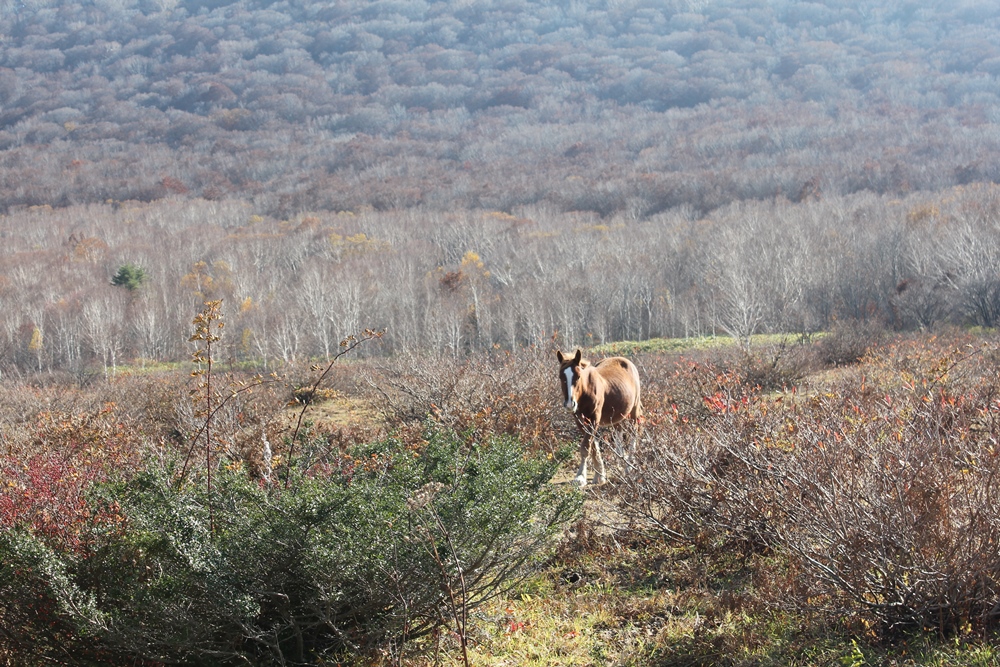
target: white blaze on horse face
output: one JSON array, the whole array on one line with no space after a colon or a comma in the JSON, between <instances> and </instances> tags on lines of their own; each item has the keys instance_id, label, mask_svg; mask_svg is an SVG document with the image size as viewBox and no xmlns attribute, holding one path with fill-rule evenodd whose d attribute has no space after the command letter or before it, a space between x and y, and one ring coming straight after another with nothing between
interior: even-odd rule
<instances>
[{"instance_id":1,"label":"white blaze on horse face","mask_svg":"<svg viewBox=\"0 0 1000 667\"><path fill-rule=\"evenodd\" d=\"M564 369L566 395L564 402L564 407L574 412L577 410L577 404L573 397L573 367L568 367Z\"/></svg>"}]
</instances>

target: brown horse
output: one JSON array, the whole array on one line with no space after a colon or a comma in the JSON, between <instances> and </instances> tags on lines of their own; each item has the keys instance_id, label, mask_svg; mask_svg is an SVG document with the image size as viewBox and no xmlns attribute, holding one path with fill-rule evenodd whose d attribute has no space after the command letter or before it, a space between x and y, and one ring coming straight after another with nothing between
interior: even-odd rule
<instances>
[{"instance_id":1,"label":"brown horse","mask_svg":"<svg viewBox=\"0 0 1000 667\"><path fill-rule=\"evenodd\" d=\"M556 350L560 365L559 373L564 406L573 412L577 426L584 435L580 445L580 463L575 480L581 487L587 485L587 461L593 447L595 473L594 484L603 484L606 480L604 464L596 434L598 427L618 424L626 419L631 420L636 428L635 435L637 439L642 412L640 400L640 380L636 366L624 357L611 357L594 364L582 358L579 348L571 358ZM635 439L630 447L634 450Z\"/></svg>"}]
</instances>

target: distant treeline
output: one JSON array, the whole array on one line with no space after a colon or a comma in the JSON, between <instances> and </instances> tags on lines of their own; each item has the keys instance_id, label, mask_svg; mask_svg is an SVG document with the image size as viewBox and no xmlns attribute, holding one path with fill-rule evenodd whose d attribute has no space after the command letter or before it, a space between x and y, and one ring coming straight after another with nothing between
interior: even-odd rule
<instances>
[{"instance_id":1,"label":"distant treeline","mask_svg":"<svg viewBox=\"0 0 1000 667\"><path fill-rule=\"evenodd\" d=\"M841 322L866 321L902 329L933 328L946 324L1000 325L1000 186L975 185L901 198L865 193L793 202L783 198L732 204L702 216L692 208L679 208L639 221L621 215L603 219L592 213L565 213L536 204L509 212L411 210L352 214L313 212L282 220L259 215L248 202L173 199L151 203L132 202L24 209L0 218L0 373L66 370L113 373L117 364L189 359L191 321L206 299L223 299L226 334L215 349L219 360L264 364L320 358L336 353L340 340L367 328L389 328L381 346L365 346L363 354L442 352L456 354L533 345L590 345L608 341L723 333L741 337L764 332L808 333L834 328Z\"/></svg>"},{"instance_id":2,"label":"distant treeline","mask_svg":"<svg viewBox=\"0 0 1000 667\"><path fill-rule=\"evenodd\" d=\"M642 219L685 205L702 214L735 201L779 197L794 200L866 192L895 195L1000 179L1000 85L1000 4L971 1L917 1L675 0L469 0L464 2L263 0L0 0L0 209L170 198L236 199L251 202L255 213L285 220L308 211L396 210L410 208L512 211L528 205Z\"/></svg>"}]
</instances>

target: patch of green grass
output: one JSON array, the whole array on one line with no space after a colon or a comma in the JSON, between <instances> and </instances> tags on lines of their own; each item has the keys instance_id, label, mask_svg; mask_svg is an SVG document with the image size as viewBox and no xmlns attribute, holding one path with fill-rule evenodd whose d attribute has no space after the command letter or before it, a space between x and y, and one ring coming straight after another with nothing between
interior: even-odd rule
<instances>
[{"instance_id":1,"label":"patch of green grass","mask_svg":"<svg viewBox=\"0 0 1000 667\"><path fill-rule=\"evenodd\" d=\"M135 359L130 363L119 365L117 369L118 375L135 375L164 373L178 371L187 371L192 365L188 362L170 362L164 361Z\"/></svg>"},{"instance_id":2,"label":"patch of green grass","mask_svg":"<svg viewBox=\"0 0 1000 667\"><path fill-rule=\"evenodd\" d=\"M643 341L620 341L598 345L588 349L591 354L602 356L642 353L673 353L722 348L736 345L739 341L729 336L704 336L685 338L654 338ZM751 346L766 346L784 343L799 343L821 338L825 334L819 333L806 337L800 334L785 334L758 334L751 337Z\"/></svg>"},{"instance_id":3,"label":"patch of green grass","mask_svg":"<svg viewBox=\"0 0 1000 667\"><path fill-rule=\"evenodd\" d=\"M135 359L129 363L117 365L116 376L179 372L187 373L197 366L190 361L164 361ZM250 372L261 371L264 367L263 363L257 360L233 361L216 361L213 366L214 372L230 372L239 371ZM99 375L99 369L92 372Z\"/></svg>"}]
</instances>

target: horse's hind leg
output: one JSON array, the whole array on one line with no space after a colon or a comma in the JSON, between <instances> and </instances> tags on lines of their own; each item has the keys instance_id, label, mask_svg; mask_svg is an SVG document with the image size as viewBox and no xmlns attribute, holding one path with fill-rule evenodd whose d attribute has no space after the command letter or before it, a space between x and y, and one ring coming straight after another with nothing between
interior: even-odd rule
<instances>
[{"instance_id":1,"label":"horse's hind leg","mask_svg":"<svg viewBox=\"0 0 1000 667\"><path fill-rule=\"evenodd\" d=\"M629 437L629 448L628 461L634 461L637 444L640 438L644 419L641 404L637 401L631 412L628 415L631 428L627 429Z\"/></svg>"},{"instance_id":2,"label":"horse's hind leg","mask_svg":"<svg viewBox=\"0 0 1000 667\"><path fill-rule=\"evenodd\" d=\"M600 446L600 440L595 437L593 441L592 449L594 458L594 467L595 471L594 480L594 485L600 485L605 483L607 479L606 472Z\"/></svg>"}]
</instances>

